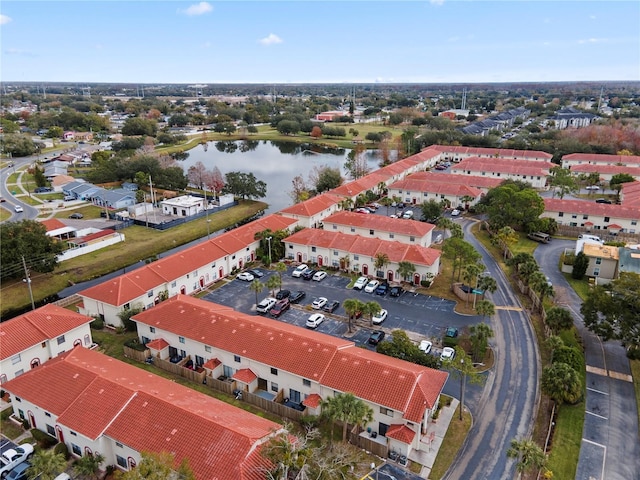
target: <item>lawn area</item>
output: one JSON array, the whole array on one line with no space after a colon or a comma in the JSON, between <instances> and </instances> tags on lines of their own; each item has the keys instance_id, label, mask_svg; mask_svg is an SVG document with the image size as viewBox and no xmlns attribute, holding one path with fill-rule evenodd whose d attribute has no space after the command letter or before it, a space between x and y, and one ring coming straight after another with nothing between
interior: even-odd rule
<instances>
[{"instance_id":1,"label":"lawn area","mask_svg":"<svg viewBox=\"0 0 640 480\"><path fill-rule=\"evenodd\" d=\"M428 479L435 480L439 480L446 472L455 458L467 435L471 427L472 423L471 414L465 410L463 416L463 420L460 421L458 415L454 414L431 471Z\"/></svg>"},{"instance_id":2,"label":"lawn area","mask_svg":"<svg viewBox=\"0 0 640 480\"><path fill-rule=\"evenodd\" d=\"M564 277L581 299L584 301L586 300L591 290L591 287L588 282L586 278L581 280L574 279L569 273L563 273Z\"/></svg>"},{"instance_id":3,"label":"lawn area","mask_svg":"<svg viewBox=\"0 0 640 480\"><path fill-rule=\"evenodd\" d=\"M571 479L575 478L577 466L577 462L582 438L585 410L584 401L576 405L560 405L555 422L555 426L549 459L548 467L553 473L553 478L562 479Z\"/></svg>"},{"instance_id":4,"label":"lawn area","mask_svg":"<svg viewBox=\"0 0 640 480\"><path fill-rule=\"evenodd\" d=\"M11 217L12 213L8 210L10 207L10 205L6 204L6 203L2 205L2 208L0 208L0 222L6 221L7 220Z\"/></svg>"},{"instance_id":5,"label":"lawn area","mask_svg":"<svg viewBox=\"0 0 640 480\"><path fill-rule=\"evenodd\" d=\"M0 423L2 434L12 440L16 438L25 432L22 428L9 419L9 417L13 412L13 408L8 408L1 412L0 419Z\"/></svg>"},{"instance_id":6,"label":"lawn area","mask_svg":"<svg viewBox=\"0 0 640 480\"><path fill-rule=\"evenodd\" d=\"M64 262L58 266L54 272L47 274L34 273L31 275L33 292L36 302L55 294L72 283L77 283L122 269L141 260L152 259L158 254L173 248L203 237L207 235L207 218L203 217L164 231L138 226L129 227L120 231L125 235L125 242L108 247ZM215 232L253 215L267 206L263 202L251 201L241 201L238 206L209 215L210 231ZM2 313L29 305L29 294L20 278L11 282L2 282Z\"/></svg>"},{"instance_id":7,"label":"lawn area","mask_svg":"<svg viewBox=\"0 0 640 480\"><path fill-rule=\"evenodd\" d=\"M636 399L637 405L638 416L639 428L639 436L640 434L640 360L630 360L630 363L633 380Z\"/></svg>"}]
</instances>

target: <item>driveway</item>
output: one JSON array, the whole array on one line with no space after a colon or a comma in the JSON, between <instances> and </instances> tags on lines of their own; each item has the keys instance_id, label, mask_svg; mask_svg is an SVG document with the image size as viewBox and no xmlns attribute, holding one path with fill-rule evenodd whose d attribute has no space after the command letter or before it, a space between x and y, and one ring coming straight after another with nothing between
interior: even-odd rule
<instances>
[{"instance_id":1,"label":"driveway","mask_svg":"<svg viewBox=\"0 0 640 480\"><path fill-rule=\"evenodd\" d=\"M558 265L561 253L567 248L575 249L575 241L554 239L552 243L539 246L533 254L541 269L553 282L557 302L571 311L574 318L574 323L580 334L584 345L587 369L585 402L586 406L582 440L576 478L578 480L640 479L640 443L638 439L638 422L637 407L629 363L623 347L616 341L603 342L585 327L580 312L581 300L558 269Z\"/></svg>"}]
</instances>

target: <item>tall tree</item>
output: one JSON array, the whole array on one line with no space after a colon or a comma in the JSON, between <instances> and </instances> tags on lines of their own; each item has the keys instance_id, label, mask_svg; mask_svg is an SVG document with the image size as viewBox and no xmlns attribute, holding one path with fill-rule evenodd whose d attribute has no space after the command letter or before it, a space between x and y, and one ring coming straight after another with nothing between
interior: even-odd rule
<instances>
[{"instance_id":1,"label":"tall tree","mask_svg":"<svg viewBox=\"0 0 640 480\"><path fill-rule=\"evenodd\" d=\"M460 346L456 346L454 358L443 362L443 367L452 369L451 374L460 379L460 398L459 420L463 420L463 408L465 397L465 393L467 380L474 384L479 384L484 381L484 377L478 373L474 366L472 360Z\"/></svg>"},{"instance_id":2,"label":"tall tree","mask_svg":"<svg viewBox=\"0 0 640 480\"><path fill-rule=\"evenodd\" d=\"M453 284L457 271L459 280L463 265L476 263L482 258L473 245L460 238L452 237L445 240L443 244L443 256L452 261L452 276L451 281Z\"/></svg>"},{"instance_id":3,"label":"tall tree","mask_svg":"<svg viewBox=\"0 0 640 480\"><path fill-rule=\"evenodd\" d=\"M553 189L553 195L557 194L561 200L566 195L577 190L577 183L575 178L571 173L571 171L560 166L557 166L550 169L551 177L549 182Z\"/></svg>"},{"instance_id":4,"label":"tall tree","mask_svg":"<svg viewBox=\"0 0 640 480\"><path fill-rule=\"evenodd\" d=\"M402 261L398 263L398 274L402 280L407 281L416 271L416 266L412 263L408 261Z\"/></svg>"},{"instance_id":5,"label":"tall tree","mask_svg":"<svg viewBox=\"0 0 640 480\"><path fill-rule=\"evenodd\" d=\"M431 200L425 201L421 204L422 218L424 221L440 225L442 218L444 207L441 202L438 202L432 199ZM442 224L447 226L442 228L449 228L449 224Z\"/></svg>"},{"instance_id":6,"label":"tall tree","mask_svg":"<svg viewBox=\"0 0 640 480\"><path fill-rule=\"evenodd\" d=\"M469 328L471 333L470 337L472 352L472 357L475 362L480 362L484 359L488 345L489 339L493 337L494 333L490 326L484 323L473 325ZM479 302L476 308L479 314L483 314L483 320L485 315L492 315L488 312L493 310L493 304L485 300ZM486 310L483 308L487 307Z\"/></svg>"},{"instance_id":7,"label":"tall tree","mask_svg":"<svg viewBox=\"0 0 640 480\"><path fill-rule=\"evenodd\" d=\"M323 406L329 403L329 413L332 422L338 421L342 423L342 441L346 443L347 437L347 429L349 423L361 426L365 425L373 420L373 411L368 405L351 393L336 393L331 401L330 397L323 401L321 405Z\"/></svg>"},{"instance_id":8,"label":"tall tree","mask_svg":"<svg viewBox=\"0 0 640 480\"><path fill-rule=\"evenodd\" d=\"M563 330L570 329L573 325L573 319L570 311L564 308L555 306L549 309L546 313L546 322L553 332L555 334Z\"/></svg>"},{"instance_id":9,"label":"tall tree","mask_svg":"<svg viewBox=\"0 0 640 480\"><path fill-rule=\"evenodd\" d=\"M478 204L478 210L487 213L489 223L494 230L498 230L503 227L509 226L516 230L527 231L527 227L531 222L535 222L544 210L544 202L537 192L527 183L508 180L498 187L492 189Z\"/></svg>"},{"instance_id":10,"label":"tall tree","mask_svg":"<svg viewBox=\"0 0 640 480\"><path fill-rule=\"evenodd\" d=\"M519 440L513 439L510 447L507 451L507 456L510 458L516 458L517 460L516 469L522 473L529 471L535 471L546 467L547 458L542 449L534 441L525 439Z\"/></svg>"},{"instance_id":11,"label":"tall tree","mask_svg":"<svg viewBox=\"0 0 640 480\"><path fill-rule=\"evenodd\" d=\"M364 145L358 144L355 148L350 151L344 164L344 168L348 173L351 178L355 180L364 176L369 173L370 170L366 158Z\"/></svg>"},{"instance_id":12,"label":"tall tree","mask_svg":"<svg viewBox=\"0 0 640 480\"><path fill-rule=\"evenodd\" d=\"M230 172L225 175L226 180L226 184L222 190L225 193L229 193L244 198L264 198L266 195L266 190L267 186L265 182L260 180L257 180L253 173L234 172Z\"/></svg>"},{"instance_id":13,"label":"tall tree","mask_svg":"<svg viewBox=\"0 0 640 480\"><path fill-rule=\"evenodd\" d=\"M249 287L251 291L255 292L256 302L256 307L258 304L258 295L264 290L265 286L264 282L263 284L259 279L255 279L250 283Z\"/></svg>"},{"instance_id":14,"label":"tall tree","mask_svg":"<svg viewBox=\"0 0 640 480\"><path fill-rule=\"evenodd\" d=\"M364 307L363 312L369 319L371 327L373 325L373 317L381 312L382 308L378 302L374 301L370 301L365 303Z\"/></svg>"},{"instance_id":15,"label":"tall tree","mask_svg":"<svg viewBox=\"0 0 640 480\"><path fill-rule=\"evenodd\" d=\"M358 299L354 298L347 298L343 303L343 307L348 317L348 331L351 332L352 330L352 319L359 313L363 313L365 308L365 304Z\"/></svg>"},{"instance_id":16,"label":"tall tree","mask_svg":"<svg viewBox=\"0 0 640 480\"><path fill-rule=\"evenodd\" d=\"M515 230L509 226L501 227L492 238L492 243L500 247L503 252L503 259L506 259L507 253L511 246L515 244L519 240L519 236Z\"/></svg>"},{"instance_id":17,"label":"tall tree","mask_svg":"<svg viewBox=\"0 0 640 480\"><path fill-rule=\"evenodd\" d=\"M326 165L317 169L316 177L317 179L314 183L316 191L320 193L336 188L342 184L343 180L339 169L330 167Z\"/></svg>"},{"instance_id":18,"label":"tall tree","mask_svg":"<svg viewBox=\"0 0 640 480\"><path fill-rule=\"evenodd\" d=\"M571 274L572 278L580 280L584 277L589 265L589 259L581 250L575 257Z\"/></svg>"},{"instance_id":19,"label":"tall tree","mask_svg":"<svg viewBox=\"0 0 640 480\"><path fill-rule=\"evenodd\" d=\"M583 392L583 386L578 372L569 365L561 362L555 362L550 366L544 368L541 377L541 386L544 393L545 393L555 401L560 404L566 403L571 404L575 404L582 398Z\"/></svg>"},{"instance_id":20,"label":"tall tree","mask_svg":"<svg viewBox=\"0 0 640 480\"><path fill-rule=\"evenodd\" d=\"M125 472L117 471L116 476L117 480L195 480L195 476L189 466L187 458L184 458L176 468L174 454L167 452L158 453L150 452L141 452L141 460L135 467L130 470Z\"/></svg>"},{"instance_id":21,"label":"tall tree","mask_svg":"<svg viewBox=\"0 0 640 480\"><path fill-rule=\"evenodd\" d=\"M29 480L52 480L61 472L65 469L67 463L65 457L62 453L55 453L53 449L47 450L41 449L43 450L37 450L30 459L31 466L28 471L28 476Z\"/></svg>"},{"instance_id":22,"label":"tall tree","mask_svg":"<svg viewBox=\"0 0 640 480\"><path fill-rule=\"evenodd\" d=\"M376 269L376 273L380 272L389 262L389 257L386 253L382 252L379 252L375 254L374 259L374 268ZM380 277L384 277L384 271L382 276Z\"/></svg>"},{"instance_id":23,"label":"tall tree","mask_svg":"<svg viewBox=\"0 0 640 480\"><path fill-rule=\"evenodd\" d=\"M99 453L95 453L90 455L85 455L80 458L75 462L74 468L74 472L84 477L88 477L90 478L97 479L98 473L100 469L101 464L105 461L105 457Z\"/></svg>"},{"instance_id":24,"label":"tall tree","mask_svg":"<svg viewBox=\"0 0 640 480\"><path fill-rule=\"evenodd\" d=\"M284 262L280 261L275 265L274 269L277 272L280 279L280 283L283 284L283 280L282 276L284 272L286 272L288 267L287 266Z\"/></svg>"}]
</instances>

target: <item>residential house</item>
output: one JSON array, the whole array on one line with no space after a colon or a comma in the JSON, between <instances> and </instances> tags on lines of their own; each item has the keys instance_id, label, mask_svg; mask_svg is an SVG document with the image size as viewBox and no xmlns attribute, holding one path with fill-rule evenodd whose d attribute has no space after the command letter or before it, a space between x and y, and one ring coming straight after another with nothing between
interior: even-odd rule
<instances>
[{"instance_id":1,"label":"residential house","mask_svg":"<svg viewBox=\"0 0 640 480\"><path fill-rule=\"evenodd\" d=\"M121 233L109 228L103 229L87 228L76 232L76 236L68 238L66 242L68 249L66 250L57 257L59 262L67 260L125 241L125 234Z\"/></svg>"},{"instance_id":2,"label":"residential house","mask_svg":"<svg viewBox=\"0 0 640 480\"><path fill-rule=\"evenodd\" d=\"M438 202L445 201L448 205L456 207L461 206L467 207L475 204L482 198L483 193L480 189L466 185L468 177L460 175L441 174L422 172L407 177L390 185L388 191L389 196L399 198L405 203L416 205L418 209L422 203L431 200ZM446 179L450 181L434 181L434 179ZM494 182L499 180L491 178Z\"/></svg>"},{"instance_id":3,"label":"residential house","mask_svg":"<svg viewBox=\"0 0 640 480\"><path fill-rule=\"evenodd\" d=\"M634 207L627 207L623 205L603 204L590 201L561 199L557 198L544 198L545 210L540 216L544 218L553 218L560 225L568 225L574 227L581 227L588 231L599 231L604 230L613 235L623 232L632 234L638 232L638 222L640 218L640 208Z\"/></svg>"},{"instance_id":4,"label":"residential house","mask_svg":"<svg viewBox=\"0 0 640 480\"><path fill-rule=\"evenodd\" d=\"M582 248L582 253L589 259L589 263L585 273L587 277L596 278L598 284L607 283L618 278L619 252L618 247L610 246L597 243L583 243Z\"/></svg>"},{"instance_id":5,"label":"residential house","mask_svg":"<svg viewBox=\"0 0 640 480\"><path fill-rule=\"evenodd\" d=\"M320 401L340 393L352 393L373 408L373 420L364 427L375 431L383 440L388 431L401 425L411 430L401 448L408 454L411 449L422 450L430 448L421 440L426 433L429 422L448 376L447 372L432 369L357 347L353 342L268 318L244 314L227 307L195 298L179 295L131 318L136 322L139 338L152 351L152 355L165 359L188 356L204 368L209 378L224 378L233 383L238 390L251 392L274 401L278 400L314 415L321 413Z\"/></svg>"},{"instance_id":6,"label":"residential house","mask_svg":"<svg viewBox=\"0 0 640 480\"><path fill-rule=\"evenodd\" d=\"M398 263L403 262L409 262L414 265L415 271L411 277L410 281L415 284L419 284L423 280L431 280L439 273L440 259L440 251L431 248L418 245L409 245L396 241L384 240L343 233L335 231L304 229L284 239L286 257L293 260L303 263L309 262L316 263L320 266L331 266L339 269L342 259L349 258L349 263L353 272L384 278L391 282L404 280L398 272ZM389 262L378 271L374 268L377 254L386 254Z\"/></svg>"},{"instance_id":7,"label":"residential house","mask_svg":"<svg viewBox=\"0 0 640 480\"><path fill-rule=\"evenodd\" d=\"M147 309L160 302L163 297L170 297L180 294L190 294L198 292L229 274L233 270L243 268L248 263L255 261L259 240L255 240L255 234L268 229L273 231L293 229L297 223L295 220L274 214L262 218L163 258L137 269L83 290L78 294L83 299L78 310L82 313L100 317L109 325L118 326L122 324L118 314L124 310L138 307Z\"/></svg>"},{"instance_id":8,"label":"residential house","mask_svg":"<svg viewBox=\"0 0 640 480\"><path fill-rule=\"evenodd\" d=\"M310 228L316 228L321 225L325 218L341 209L340 203L344 200L343 196L330 193L325 193L311 198L305 201L295 204L280 211L280 215L296 220L300 226Z\"/></svg>"},{"instance_id":9,"label":"residential house","mask_svg":"<svg viewBox=\"0 0 640 480\"><path fill-rule=\"evenodd\" d=\"M518 107L518 108L496 114L472 123L462 128L463 133L484 136L488 135L490 131L494 130L501 131L506 129L512 127L517 119L525 120L532 112L524 107Z\"/></svg>"},{"instance_id":10,"label":"residential house","mask_svg":"<svg viewBox=\"0 0 640 480\"><path fill-rule=\"evenodd\" d=\"M69 175L61 174L63 175L58 175L52 178L51 183L52 188L56 192L62 192L64 186L76 180L75 178Z\"/></svg>"},{"instance_id":11,"label":"residential house","mask_svg":"<svg viewBox=\"0 0 640 480\"><path fill-rule=\"evenodd\" d=\"M533 161L529 160L520 160L501 158L492 158L470 157L453 166L451 170L451 174L479 176L486 176L503 180L507 179L524 181L530 184L533 188L542 189L546 186L547 178L550 174L550 169L554 167L553 163L537 160Z\"/></svg>"},{"instance_id":12,"label":"residential house","mask_svg":"<svg viewBox=\"0 0 640 480\"><path fill-rule=\"evenodd\" d=\"M64 131L62 137L64 141L66 141L73 140L75 137L75 132L71 131Z\"/></svg>"},{"instance_id":13,"label":"residential house","mask_svg":"<svg viewBox=\"0 0 640 480\"><path fill-rule=\"evenodd\" d=\"M462 185L478 189L484 194L485 194L492 188L499 186L503 180L499 178L493 178L485 176L472 176L454 175L444 172L436 172L425 171L414 173L409 177L413 180L423 180L427 186L433 183L444 183Z\"/></svg>"},{"instance_id":14,"label":"residential house","mask_svg":"<svg viewBox=\"0 0 640 480\"><path fill-rule=\"evenodd\" d=\"M63 222L55 218L43 220L39 221L45 226L46 230L46 235L50 237L56 238L62 241L75 237L77 229L74 227L65 225Z\"/></svg>"},{"instance_id":15,"label":"residential house","mask_svg":"<svg viewBox=\"0 0 640 480\"><path fill-rule=\"evenodd\" d=\"M640 181L635 181L622 184L620 195L620 200L622 205L626 207L632 208L636 208L640 209Z\"/></svg>"},{"instance_id":16,"label":"residential house","mask_svg":"<svg viewBox=\"0 0 640 480\"><path fill-rule=\"evenodd\" d=\"M345 116L351 116L348 111L326 111L315 115L315 120L322 122L331 122L338 118Z\"/></svg>"},{"instance_id":17,"label":"residential house","mask_svg":"<svg viewBox=\"0 0 640 480\"><path fill-rule=\"evenodd\" d=\"M185 217L192 216L200 212L204 211L204 198L187 195L181 196L163 200L161 203L163 214L181 217Z\"/></svg>"},{"instance_id":18,"label":"residential house","mask_svg":"<svg viewBox=\"0 0 640 480\"><path fill-rule=\"evenodd\" d=\"M575 165L593 164L594 165L611 165L635 167L640 167L640 156L622 155L599 154L585 153L573 153L562 156L562 164L563 168L570 168Z\"/></svg>"},{"instance_id":19,"label":"residential house","mask_svg":"<svg viewBox=\"0 0 640 480\"><path fill-rule=\"evenodd\" d=\"M89 349L76 348L2 386L11 395L14 414L67 446L72 458L76 459L98 452L105 457L102 468L112 464L124 472L133 468L141 461L141 452L169 452L174 455L176 468L186 459L197 480L259 480L265 478L264 467L269 465L260 454L260 446L283 430L280 425L177 383Z\"/></svg>"},{"instance_id":20,"label":"residential house","mask_svg":"<svg viewBox=\"0 0 640 480\"><path fill-rule=\"evenodd\" d=\"M346 211L340 211L326 218L323 223L323 228L328 231L332 231L350 235L359 235L363 237L378 238L384 240L397 241L411 245L419 245L428 248L432 242L432 232L436 225L413 220L401 220L379 215L367 215Z\"/></svg>"},{"instance_id":21,"label":"residential house","mask_svg":"<svg viewBox=\"0 0 640 480\"><path fill-rule=\"evenodd\" d=\"M559 130L563 129L572 128L576 129L578 128L587 127L600 118L600 117L594 114L581 111L573 107L564 107L548 118L545 122L546 125L553 121L554 128Z\"/></svg>"},{"instance_id":22,"label":"residential house","mask_svg":"<svg viewBox=\"0 0 640 480\"><path fill-rule=\"evenodd\" d=\"M93 318L58 306L54 304L48 304L44 306L0 323L0 383L3 387L6 382L35 368L78 345L89 348L93 343L89 324Z\"/></svg>"},{"instance_id":23,"label":"residential house","mask_svg":"<svg viewBox=\"0 0 640 480\"><path fill-rule=\"evenodd\" d=\"M451 146L445 145L432 145L430 148L435 150L441 153L441 160L457 163L467 158L475 157L484 158L507 158L517 160L525 160L550 162L552 158L551 154L541 151L527 150L501 149L481 147Z\"/></svg>"},{"instance_id":24,"label":"residential house","mask_svg":"<svg viewBox=\"0 0 640 480\"><path fill-rule=\"evenodd\" d=\"M95 205L102 207L106 207L110 209L118 210L133 206L136 202L136 192L126 189L120 188L112 190L108 190L100 187L99 189L88 195L88 199Z\"/></svg>"},{"instance_id":25,"label":"residential house","mask_svg":"<svg viewBox=\"0 0 640 480\"><path fill-rule=\"evenodd\" d=\"M631 166L596 164L582 164L578 165L572 165L570 168L571 172L577 174L585 174L598 173L601 181L609 182L614 175L623 174L631 175L636 180L640 180L640 164L637 166Z\"/></svg>"}]
</instances>

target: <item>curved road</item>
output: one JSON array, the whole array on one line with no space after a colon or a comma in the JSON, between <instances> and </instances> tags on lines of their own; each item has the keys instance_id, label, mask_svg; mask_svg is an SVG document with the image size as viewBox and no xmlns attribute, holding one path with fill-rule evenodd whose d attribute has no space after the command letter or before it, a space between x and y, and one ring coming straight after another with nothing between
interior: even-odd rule
<instances>
[{"instance_id":1,"label":"curved road","mask_svg":"<svg viewBox=\"0 0 640 480\"><path fill-rule=\"evenodd\" d=\"M498 290L488 298L496 305L496 313L491 320L494 336L492 343L495 353L495 367L489 372L484 390L476 408L472 412L474 423L458 455L444 478L452 480L465 479L513 479L515 472L515 461L507 458L506 453L512 439L526 437L530 435L537 408L540 365L536 339L527 314L522 308L509 283L497 264L470 232L473 222L464 221L465 237L481 254L488 271L498 284Z\"/></svg>"},{"instance_id":2,"label":"curved road","mask_svg":"<svg viewBox=\"0 0 640 480\"><path fill-rule=\"evenodd\" d=\"M573 313L574 323L580 334L584 344L587 372L586 407L582 441L576 476L576 480L623 480L640 479L640 441L638 437L638 414L631 374L630 366L623 347L617 341L603 342L585 327L580 312L581 300L558 269L560 256L565 248L575 249L575 241L565 240L554 240L551 244L543 245L536 249L534 256L541 269L553 282L557 303L567 308Z\"/></svg>"}]
</instances>

